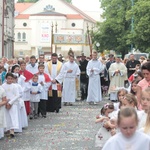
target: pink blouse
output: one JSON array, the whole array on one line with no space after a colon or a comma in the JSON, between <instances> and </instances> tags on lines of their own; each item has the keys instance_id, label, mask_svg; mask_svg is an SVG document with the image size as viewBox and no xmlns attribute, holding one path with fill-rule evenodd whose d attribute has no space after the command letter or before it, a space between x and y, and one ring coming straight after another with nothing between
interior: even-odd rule
<instances>
[{"instance_id":1,"label":"pink blouse","mask_svg":"<svg viewBox=\"0 0 150 150\"><path fill-rule=\"evenodd\" d=\"M142 91L149 87L150 85L150 83L145 80L145 78L139 82L138 85L139 86L142 88Z\"/></svg>"}]
</instances>

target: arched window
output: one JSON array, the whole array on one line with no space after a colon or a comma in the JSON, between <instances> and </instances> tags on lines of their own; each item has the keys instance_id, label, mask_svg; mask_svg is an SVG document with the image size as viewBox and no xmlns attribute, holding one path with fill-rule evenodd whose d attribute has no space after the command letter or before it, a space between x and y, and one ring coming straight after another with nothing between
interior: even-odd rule
<instances>
[{"instance_id":1,"label":"arched window","mask_svg":"<svg viewBox=\"0 0 150 150\"><path fill-rule=\"evenodd\" d=\"M26 41L26 33L24 31L22 34L22 41Z\"/></svg>"},{"instance_id":2,"label":"arched window","mask_svg":"<svg viewBox=\"0 0 150 150\"><path fill-rule=\"evenodd\" d=\"M17 40L20 41L21 41L21 35L20 31L17 35Z\"/></svg>"}]
</instances>

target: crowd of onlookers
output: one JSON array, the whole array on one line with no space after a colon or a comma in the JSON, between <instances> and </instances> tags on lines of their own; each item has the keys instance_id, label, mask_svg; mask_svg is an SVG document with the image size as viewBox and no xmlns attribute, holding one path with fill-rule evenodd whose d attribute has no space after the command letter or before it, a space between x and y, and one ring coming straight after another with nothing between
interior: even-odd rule
<instances>
[{"instance_id":1,"label":"crowd of onlookers","mask_svg":"<svg viewBox=\"0 0 150 150\"><path fill-rule=\"evenodd\" d=\"M0 62L0 81L1 85L0 96L0 138L4 137L4 133L8 134L9 136L13 138L15 132L22 132L22 129L28 127L28 119L37 119L41 114L41 117L46 118L46 113L47 111L59 113L59 109L61 108L61 97L64 105L72 105L77 97L81 95L81 100L86 100L90 104L96 104L102 100L104 96L109 95L110 102L105 104L102 108L99 115L96 118L96 123L100 123L100 128L96 136L95 146L105 149L109 149L110 144L115 150L117 149L114 144L114 140L120 138L122 143L117 146L122 147L133 135L133 139L137 140L137 135L145 138L150 144L150 140L144 134L150 134L150 91L150 61L141 55L140 60L135 60L134 56L132 53L129 59L122 60L119 56L115 56L111 54L107 57L102 57L98 58L98 54L94 51L89 59L83 54L75 58L73 53L69 54L69 58L64 59L62 55L52 54L51 60L45 60L44 55L40 55L38 59L33 56L26 56L25 58L13 59L2 58ZM130 143L130 139L127 143L131 149L136 149L136 145ZM80 89L75 90L77 84L76 79L81 81L79 83ZM67 92L68 88L71 92ZM140 131L136 131L137 128ZM107 146L104 146L105 142Z\"/></svg>"},{"instance_id":2,"label":"crowd of onlookers","mask_svg":"<svg viewBox=\"0 0 150 150\"><path fill-rule=\"evenodd\" d=\"M150 63L149 59L142 58L141 56L140 60L135 60L134 56L135 55L131 54L129 60L124 63L120 58L114 59L114 55L110 55L110 61L105 63L106 74L108 75L107 80L103 80L109 82L103 82L104 84L107 83L110 102L105 104L102 108L99 115L96 116L96 121L100 128L96 135L95 140L95 146L100 148L104 150L113 149L111 150L134 149L138 150L143 149L141 145L145 145L146 150L150 149L150 120ZM106 77L104 74L103 77L104 79Z\"/></svg>"}]
</instances>

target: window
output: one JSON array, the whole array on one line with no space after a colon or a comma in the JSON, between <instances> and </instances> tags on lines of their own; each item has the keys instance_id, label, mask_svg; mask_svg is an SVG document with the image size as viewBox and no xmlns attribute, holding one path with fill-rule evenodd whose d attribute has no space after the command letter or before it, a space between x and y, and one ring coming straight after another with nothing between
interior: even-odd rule
<instances>
[{"instance_id":1,"label":"window","mask_svg":"<svg viewBox=\"0 0 150 150\"><path fill-rule=\"evenodd\" d=\"M23 26L26 27L27 25L27 23L23 23Z\"/></svg>"},{"instance_id":2,"label":"window","mask_svg":"<svg viewBox=\"0 0 150 150\"><path fill-rule=\"evenodd\" d=\"M19 53L20 56L24 55L24 54L21 50Z\"/></svg>"},{"instance_id":3,"label":"window","mask_svg":"<svg viewBox=\"0 0 150 150\"><path fill-rule=\"evenodd\" d=\"M74 27L77 25L74 23L72 23L71 26Z\"/></svg>"},{"instance_id":4,"label":"window","mask_svg":"<svg viewBox=\"0 0 150 150\"><path fill-rule=\"evenodd\" d=\"M19 41L21 41L21 35L20 31L17 35L18 42Z\"/></svg>"},{"instance_id":5,"label":"window","mask_svg":"<svg viewBox=\"0 0 150 150\"><path fill-rule=\"evenodd\" d=\"M24 31L22 34L22 41L26 41L26 33Z\"/></svg>"}]
</instances>

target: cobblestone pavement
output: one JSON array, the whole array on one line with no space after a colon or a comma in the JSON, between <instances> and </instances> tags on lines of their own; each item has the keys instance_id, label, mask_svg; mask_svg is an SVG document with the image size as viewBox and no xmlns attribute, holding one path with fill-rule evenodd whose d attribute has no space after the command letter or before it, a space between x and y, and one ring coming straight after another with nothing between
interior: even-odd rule
<instances>
[{"instance_id":1,"label":"cobblestone pavement","mask_svg":"<svg viewBox=\"0 0 150 150\"><path fill-rule=\"evenodd\" d=\"M95 117L100 111L101 106L106 102L108 101L104 100L97 105L90 105L85 102L78 101L72 106L63 106L60 112L61 113L49 113L47 114L47 118L39 118L35 120L29 120L29 127L22 132L17 134L14 139L8 139L6 136L5 138L0 140L0 150L97 150L94 146L95 134L97 133L99 126L98 124L95 124Z\"/></svg>"}]
</instances>

